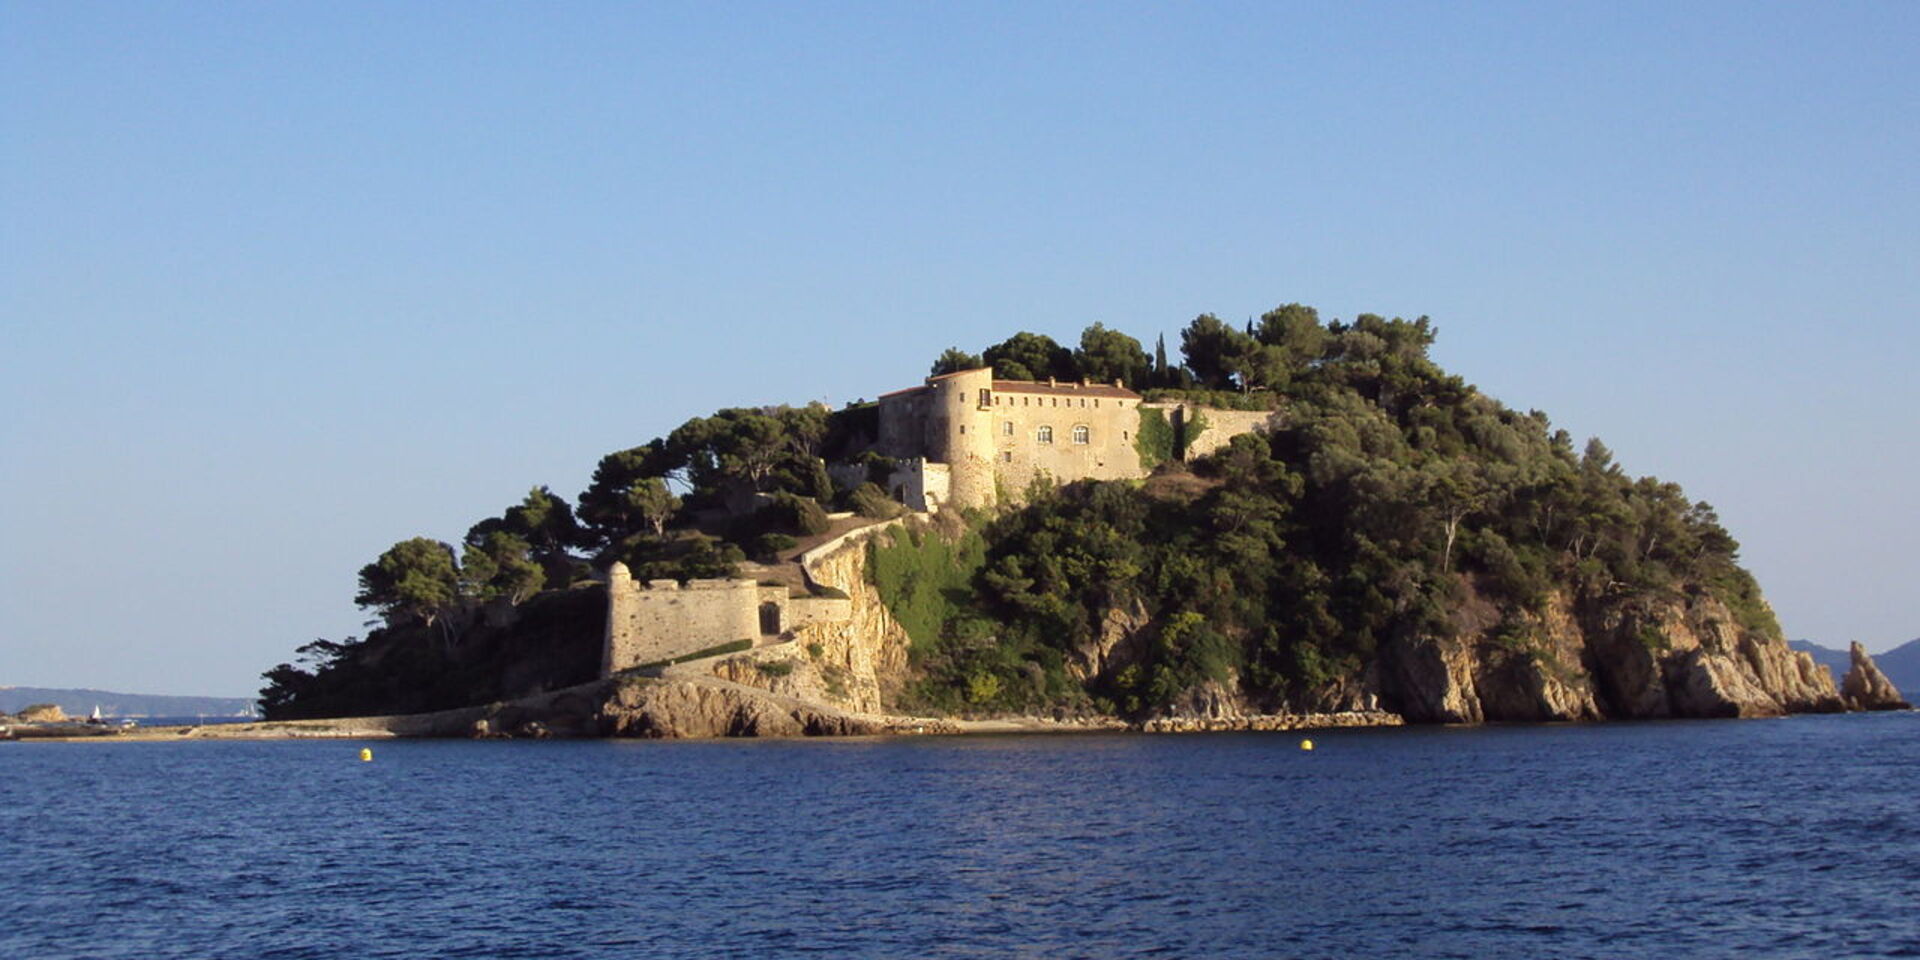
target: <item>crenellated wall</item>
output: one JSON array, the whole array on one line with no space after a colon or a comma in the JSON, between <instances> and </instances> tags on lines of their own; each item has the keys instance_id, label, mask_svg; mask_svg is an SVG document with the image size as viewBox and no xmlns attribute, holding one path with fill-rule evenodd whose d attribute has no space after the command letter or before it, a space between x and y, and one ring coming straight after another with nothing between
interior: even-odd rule
<instances>
[{"instance_id":1,"label":"crenellated wall","mask_svg":"<svg viewBox=\"0 0 1920 960\"><path fill-rule=\"evenodd\" d=\"M654 580L642 586L633 580L624 564L614 563L608 578L609 612L603 655L603 675L637 666L675 658L707 648L743 640L756 641L761 634L761 587L751 580L691 580L684 586L673 580Z\"/></svg>"},{"instance_id":2,"label":"crenellated wall","mask_svg":"<svg viewBox=\"0 0 1920 960\"><path fill-rule=\"evenodd\" d=\"M636 583L623 563L614 563L608 572L608 621L603 647L602 675L669 660L742 640L758 645L807 626L845 621L853 616L852 602L844 596L793 595L785 585L764 585L751 580L692 580L683 586L673 579Z\"/></svg>"}]
</instances>

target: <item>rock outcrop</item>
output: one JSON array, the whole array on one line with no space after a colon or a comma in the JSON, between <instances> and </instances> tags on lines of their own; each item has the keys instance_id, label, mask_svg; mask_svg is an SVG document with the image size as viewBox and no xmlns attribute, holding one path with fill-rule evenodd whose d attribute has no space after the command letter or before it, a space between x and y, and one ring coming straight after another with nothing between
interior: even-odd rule
<instances>
[{"instance_id":1,"label":"rock outcrop","mask_svg":"<svg viewBox=\"0 0 1920 960\"><path fill-rule=\"evenodd\" d=\"M892 524L881 524L864 528L814 550L803 558L803 569L811 584L847 594L852 615L844 621L804 623L792 631L792 641L757 649L697 669L735 683L852 712L877 714L889 712L897 703L908 672L909 639L867 577L866 541ZM684 674L676 668L668 676Z\"/></svg>"},{"instance_id":2,"label":"rock outcrop","mask_svg":"<svg viewBox=\"0 0 1920 960\"><path fill-rule=\"evenodd\" d=\"M777 696L729 682L709 678L702 680L630 680L617 683L599 710L599 732L606 736L660 738L762 737L872 734L886 731L882 723L793 698Z\"/></svg>"},{"instance_id":3,"label":"rock outcrop","mask_svg":"<svg viewBox=\"0 0 1920 960\"><path fill-rule=\"evenodd\" d=\"M18 716L20 722L35 723L57 723L64 722L70 719L59 705L53 704L36 704L23 708Z\"/></svg>"},{"instance_id":4,"label":"rock outcrop","mask_svg":"<svg viewBox=\"0 0 1920 960\"><path fill-rule=\"evenodd\" d=\"M1685 717L1750 717L1846 709L1829 673L1779 639L1741 628L1727 605L1703 592L1654 600L1642 598L1591 602L1579 608L1565 593L1553 594L1540 613L1503 612L1463 582L1466 598L1454 612L1453 630L1446 636L1413 635L1396 638L1383 646L1376 678L1363 685L1385 705L1415 722L1548 721ZM1369 706L1350 694L1333 709L1360 710Z\"/></svg>"},{"instance_id":5,"label":"rock outcrop","mask_svg":"<svg viewBox=\"0 0 1920 960\"><path fill-rule=\"evenodd\" d=\"M1840 686L1841 695L1850 710L1878 710L1911 709L1911 704L1904 700L1899 692L1858 642L1852 642L1849 651L1851 666Z\"/></svg>"}]
</instances>

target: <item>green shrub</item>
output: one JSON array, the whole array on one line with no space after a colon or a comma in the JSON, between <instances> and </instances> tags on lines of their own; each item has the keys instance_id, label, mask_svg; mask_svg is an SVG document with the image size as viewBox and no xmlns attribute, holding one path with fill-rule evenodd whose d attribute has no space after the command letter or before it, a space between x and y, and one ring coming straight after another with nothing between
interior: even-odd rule
<instances>
[{"instance_id":1,"label":"green shrub","mask_svg":"<svg viewBox=\"0 0 1920 960\"><path fill-rule=\"evenodd\" d=\"M717 645L676 657L643 664L631 669L638 670L654 669L725 654L747 651L753 647L753 639L742 639L733 642Z\"/></svg>"},{"instance_id":2,"label":"green shrub","mask_svg":"<svg viewBox=\"0 0 1920 960\"><path fill-rule=\"evenodd\" d=\"M878 485L868 481L856 487L849 496L848 502L853 511L863 517L875 519L889 519L900 515L905 512L905 506L891 499Z\"/></svg>"},{"instance_id":3,"label":"green shrub","mask_svg":"<svg viewBox=\"0 0 1920 960\"><path fill-rule=\"evenodd\" d=\"M1134 445L1142 469L1150 471L1161 464L1174 458L1175 437L1173 429L1162 410L1142 406L1139 410L1139 425L1135 435Z\"/></svg>"},{"instance_id":4,"label":"green shrub","mask_svg":"<svg viewBox=\"0 0 1920 960\"><path fill-rule=\"evenodd\" d=\"M755 539L753 555L756 560L763 563L777 562L779 554L797 547L797 541L792 535L776 532L768 532Z\"/></svg>"},{"instance_id":5,"label":"green shrub","mask_svg":"<svg viewBox=\"0 0 1920 960\"><path fill-rule=\"evenodd\" d=\"M916 527L912 529L895 529L869 542L869 571L883 601L905 629L916 648L929 648L938 641L948 621L954 619L962 610L963 598L971 596L970 581L985 561L986 544L978 531L969 527L953 542L933 532Z\"/></svg>"},{"instance_id":6,"label":"green shrub","mask_svg":"<svg viewBox=\"0 0 1920 960\"><path fill-rule=\"evenodd\" d=\"M830 521L818 502L812 499L788 493L779 493L774 495L772 503L764 509L767 525L776 531L805 536L817 535L826 532L830 525Z\"/></svg>"}]
</instances>

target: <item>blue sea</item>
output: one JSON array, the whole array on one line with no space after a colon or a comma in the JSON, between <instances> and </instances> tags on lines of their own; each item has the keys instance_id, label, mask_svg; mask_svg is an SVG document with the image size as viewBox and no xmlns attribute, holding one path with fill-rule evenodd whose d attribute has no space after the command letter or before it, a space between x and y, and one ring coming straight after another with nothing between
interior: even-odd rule
<instances>
[{"instance_id":1,"label":"blue sea","mask_svg":"<svg viewBox=\"0 0 1920 960\"><path fill-rule=\"evenodd\" d=\"M1920 957L1920 713L1741 721L1331 731L1308 734L1110 735L705 742L216 742L0 744L0 958L860 957Z\"/></svg>"}]
</instances>

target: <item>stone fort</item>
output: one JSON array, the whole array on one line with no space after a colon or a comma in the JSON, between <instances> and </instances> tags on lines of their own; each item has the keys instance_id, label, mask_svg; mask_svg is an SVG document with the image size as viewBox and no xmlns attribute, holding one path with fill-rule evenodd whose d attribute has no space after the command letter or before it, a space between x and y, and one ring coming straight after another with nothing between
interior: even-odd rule
<instances>
[{"instance_id":1,"label":"stone fort","mask_svg":"<svg viewBox=\"0 0 1920 960\"><path fill-rule=\"evenodd\" d=\"M1142 479L1150 471L1136 447L1143 416L1161 417L1181 437L1180 454L1189 459L1211 453L1239 434L1261 428L1278 414L1149 402L1120 384L995 379L989 367L930 377L920 386L885 394L878 401L879 435L873 449L899 463L888 482L889 493L915 511L930 512L946 507L989 507L1018 497L1036 480L1057 484L1086 480ZM664 662L743 641L752 646L780 642L811 625L842 623L854 615L847 598L793 593L789 587L744 579L636 582L623 564L614 563L608 573L608 614L601 674Z\"/></svg>"},{"instance_id":2,"label":"stone fort","mask_svg":"<svg viewBox=\"0 0 1920 960\"><path fill-rule=\"evenodd\" d=\"M929 377L923 385L880 396L877 452L903 462L888 483L889 493L913 509L930 512L944 505L984 508L1021 495L1037 478L1060 484L1083 480L1138 479L1150 472L1136 448L1143 414L1163 416L1171 429L1195 434L1185 438L1182 454L1190 459L1213 451L1237 435L1261 427L1275 415L1271 411L1205 410L1182 403L1151 403L1118 383L995 380L989 367Z\"/></svg>"},{"instance_id":3,"label":"stone fort","mask_svg":"<svg viewBox=\"0 0 1920 960\"><path fill-rule=\"evenodd\" d=\"M787 585L766 585L747 579L694 579L684 585L670 578L638 584L623 563L612 563L607 582L609 601L602 667L602 676L638 666L658 663L745 640L749 647L812 623L845 621L851 617L851 602L846 597L794 595Z\"/></svg>"}]
</instances>

